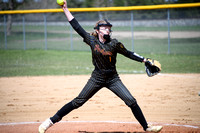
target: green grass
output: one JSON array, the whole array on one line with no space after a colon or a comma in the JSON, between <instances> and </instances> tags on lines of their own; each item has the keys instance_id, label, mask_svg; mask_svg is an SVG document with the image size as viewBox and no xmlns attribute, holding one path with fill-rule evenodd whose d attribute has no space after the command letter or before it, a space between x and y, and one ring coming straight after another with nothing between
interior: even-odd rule
<instances>
[{"instance_id":1,"label":"green grass","mask_svg":"<svg viewBox=\"0 0 200 133\"><path fill-rule=\"evenodd\" d=\"M91 74L93 69L91 53L90 52L70 51L62 51L50 50L46 51L42 50L25 50L27 51L19 50L0 50L0 77L19 76L28 76L51 75L74 75L87 74ZM162 73L200 73L200 64L199 55L178 55L156 54L140 54L146 57L148 57L159 60L162 65ZM121 55L118 55L117 60L117 69L120 74L125 73L129 74L136 73L145 73L144 68L144 64L137 62L131 60Z\"/></svg>"},{"instance_id":2,"label":"green grass","mask_svg":"<svg viewBox=\"0 0 200 133\"><path fill-rule=\"evenodd\" d=\"M26 25L26 51L24 51L24 44L23 37L22 26L13 26L12 32L11 36L7 36L7 48L10 50L5 50L4 41L4 27L0 25L0 77L9 76L26 76L49 75L58 75L91 74L93 69L92 60L90 49L83 41L81 37L73 31L73 46L71 46L70 31L70 26L47 26L47 51L45 51L44 28L43 26L32 26ZM159 60L162 65L162 73L200 73L200 38L172 38L171 41L170 51L170 55L168 55L168 39L166 38L143 39L135 38L134 41L134 51L139 54L145 57L153 58ZM118 55L117 62L117 69L119 73L145 73L144 68L144 64L133 61L121 55ZM134 27L134 31L167 31L167 27ZM200 31L200 26L189 26L187 27L171 27L171 31ZM118 40L122 42L128 50L132 50L132 42L131 38L127 38L119 37ZM131 31L130 27L113 27L113 31ZM94 28L90 26L84 26L85 30L89 32Z\"/></svg>"},{"instance_id":3,"label":"green grass","mask_svg":"<svg viewBox=\"0 0 200 133\"><path fill-rule=\"evenodd\" d=\"M79 74L84 73L86 74L90 72L81 68L91 67L91 65L86 64L89 53L83 52L74 52L58 51L54 51L32 50L22 51L14 50L10 50L8 51L0 51L0 61L1 59L0 68L0 75L3 76L16 76L37 75L52 75Z\"/></svg>"}]
</instances>

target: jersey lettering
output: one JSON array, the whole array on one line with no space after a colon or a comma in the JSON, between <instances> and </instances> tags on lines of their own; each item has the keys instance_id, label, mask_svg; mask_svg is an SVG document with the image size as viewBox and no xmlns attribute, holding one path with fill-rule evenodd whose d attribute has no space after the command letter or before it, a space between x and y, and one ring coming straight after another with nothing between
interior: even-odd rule
<instances>
[{"instance_id":1,"label":"jersey lettering","mask_svg":"<svg viewBox=\"0 0 200 133\"><path fill-rule=\"evenodd\" d=\"M109 51L105 51L105 50L100 48L99 45L96 44L94 50L103 54L104 55L110 55L111 57L112 53Z\"/></svg>"}]
</instances>

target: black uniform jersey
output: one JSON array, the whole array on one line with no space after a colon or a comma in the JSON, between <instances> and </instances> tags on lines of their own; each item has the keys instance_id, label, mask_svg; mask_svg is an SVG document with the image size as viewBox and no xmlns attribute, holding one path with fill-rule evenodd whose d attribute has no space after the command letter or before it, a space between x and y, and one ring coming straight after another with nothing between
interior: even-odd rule
<instances>
[{"instance_id":1,"label":"black uniform jersey","mask_svg":"<svg viewBox=\"0 0 200 133\"><path fill-rule=\"evenodd\" d=\"M144 60L144 57L142 57L126 49L122 43L115 39L110 39L110 40L105 42L104 44L100 42L98 38L88 33L83 29L75 18L71 20L70 23L74 29L84 40L90 47L91 48L93 65L95 66L95 70L99 71L103 73L112 72L116 72L116 61L117 53L119 53L131 59L141 62Z\"/></svg>"}]
</instances>

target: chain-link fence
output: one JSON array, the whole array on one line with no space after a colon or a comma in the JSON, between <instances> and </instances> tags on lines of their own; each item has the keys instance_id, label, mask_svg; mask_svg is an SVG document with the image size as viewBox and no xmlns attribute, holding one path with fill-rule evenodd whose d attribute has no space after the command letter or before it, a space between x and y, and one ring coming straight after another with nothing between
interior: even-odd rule
<instances>
[{"instance_id":1,"label":"chain-link fence","mask_svg":"<svg viewBox=\"0 0 200 133\"><path fill-rule=\"evenodd\" d=\"M139 53L173 54L187 54L200 55L200 13L198 8L181 8L179 9L170 9L148 10L120 11L98 12L76 12L72 13L87 32L92 32L95 24L99 19L108 19L113 24L112 31L112 38L116 38L125 45L127 49L135 51ZM39 13L35 14L22 14L0 15L0 50L9 49L19 49L24 50L31 49L54 50L66 50L87 51L91 50L88 46L84 44L83 39L72 29L63 13ZM9 17L12 17L12 26L10 35L7 35L7 25Z\"/></svg>"}]
</instances>

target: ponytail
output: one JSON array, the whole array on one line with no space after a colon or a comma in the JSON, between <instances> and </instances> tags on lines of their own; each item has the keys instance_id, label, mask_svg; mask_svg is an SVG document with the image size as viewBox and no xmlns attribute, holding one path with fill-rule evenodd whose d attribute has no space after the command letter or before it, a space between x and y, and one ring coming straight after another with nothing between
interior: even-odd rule
<instances>
[{"instance_id":1,"label":"ponytail","mask_svg":"<svg viewBox=\"0 0 200 133\"><path fill-rule=\"evenodd\" d=\"M94 30L95 31L91 32L91 36L92 35L96 37L98 36L98 33Z\"/></svg>"}]
</instances>

